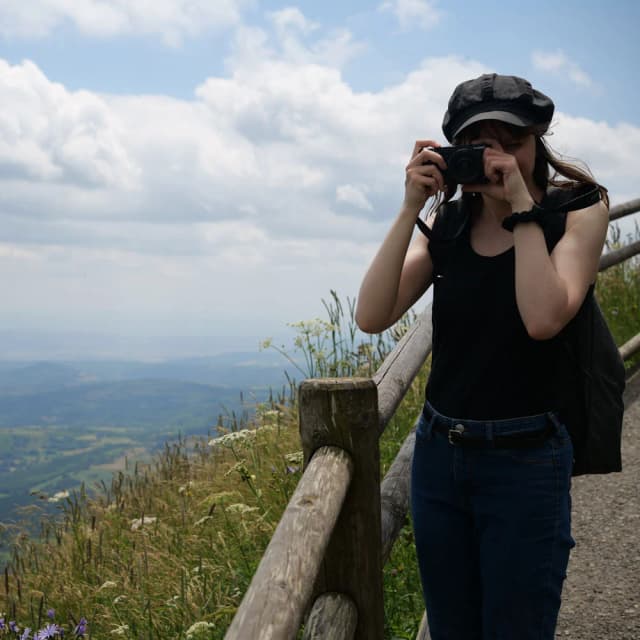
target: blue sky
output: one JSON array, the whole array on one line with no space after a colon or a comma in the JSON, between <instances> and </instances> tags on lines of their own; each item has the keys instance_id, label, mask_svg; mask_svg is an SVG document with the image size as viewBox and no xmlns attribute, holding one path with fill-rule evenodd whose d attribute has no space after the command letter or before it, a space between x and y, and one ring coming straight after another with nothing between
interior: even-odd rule
<instances>
[{"instance_id":1,"label":"blue sky","mask_svg":"<svg viewBox=\"0 0 640 640\"><path fill-rule=\"evenodd\" d=\"M441 137L440 124L449 94L457 82L490 70L524 76L556 101L557 114L552 145L563 153L583 159L609 189L614 203L640 196L640 134L637 27L640 22L640 3L578 1L525 3L404 0L281 3L274 0L165 0L151 4L142 0L0 0L0 219L0 260L5 278L0 287L5 304L0 329L93 330L119 334L268 336L281 333L287 323L323 315L320 301L332 289L355 297L362 275L401 203L404 166L416 137Z\"/></svg>"}]
</instances>

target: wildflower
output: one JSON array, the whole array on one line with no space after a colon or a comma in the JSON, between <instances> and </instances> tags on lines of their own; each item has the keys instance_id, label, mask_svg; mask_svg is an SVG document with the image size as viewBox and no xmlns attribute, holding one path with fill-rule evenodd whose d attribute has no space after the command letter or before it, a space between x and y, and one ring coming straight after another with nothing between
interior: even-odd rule
<instances>
[{"instance_id":1,"label":"wildflower","mask_svg":"<svg viewBox=\"0 0 640 640\"><path fill-rule=\"evenodd\" d=\"M27 627L27 628L24 629L23 633L20 637L20 640L29 640L29 636L31 632L31 629Z\"/></svg>"},{"instance_id":2,"label":"wildflower","mask_svg":"<svg viewBox=\"0 0 640 640\"><path fill-rule=\"evenodd\" d=\"M191 489L194 485L193 481L189 481L186 485L180 486L178 490L178 493L183 494L187 496L191 496Z\"/></svg>"},{"instance_id":3,"label":"wildflower","mask_svg":"<svg viewBox=\"0 0 640 640\"><path fill-rule=\"evenodd\" d=\"M226 511L230 513L238 513L243 514L252 512L260 510L256 507L249 507L248 505L241 503L235 503L237 504L232 504L227 507Z\"/></svg>"},{"instance_id":4,"label":"wildflower","mask_svg":"<svg viewBox=\"0 0 640 640\"><path fill-rule=\"evenodd\" d=\"M56 493L52 496L48 498L48 502L52 502L53 503L58 502L70 496L70 494L68 490L64 490Z\"/></svg>"},{"instance_id":5,"label":"wildflower","mask_svg":"<svg viewBox=\"0 0 640 640\"><path fill-rule=\"evenodd\" d=\"M55 610L51 608L47 610L47 617L52 621L55 616Z\"/></svg>"},{"instance_id":6,"label":"wildflower","mask_svg":"<svg viewBox=\"0 0 640 640\"><path fill-rule=\"evenodd\" d=\"M301 464L303 461L303 451L295 451L284 456L286 461L291 464Z\"/></svg>"},{"instance_id":7,"label":"wildflower","mask_svg":"<svg viewBox=\"0 0 640 640\"><path fill-rule=\"evenodd\" d=\"M5 618L3 617L1 618L0 619L0 630L4 630L6 628L5 623Z\"/></svg>"},{"instance_id":8,"label":"wildflower","mask_svg":"<svg viewBox=\"0 0 640 640\"><path fill-rule=\"evenodd\" d=\"M256 434L254 430L244 430L231 432L219 437L214 438L208 442L208 445L212 447L231 446L236 442L244 441Z\"/></svg>"},{"instance_id":9,"label":"wildflower","mask_svg":"<svg viewBox=\"0 0 640 640\"><path fill-rule=\"evenodd\" d=\"M215 628L215 624L204 621L200 621L193 624L186 632L186 638L189 639L194 638L197 634L204 633Z\"/></svg>"},{"instance_id":10,"label":"wildflower","mask_svg":"<svg viewBox=\"0 0 640 640\"><path fill-rule=\"evenodd\" d=\"M111 634L119 636L126 636L129 629L128 625L125 624L115 628L110 632Z\"/></svg>"},{"instance_id":11,"label":"wildflower","mask_svg":"<svg viewBox=\"0 0 640 640\"><path fill-rule=\"evenodd\" d=\"M9 627L10 631L14 633L18 633L19 631L19 629L15 621L10 621L9 623Z\"/></svg>"},{"instance_id":12,"label":"wildflower","mask_svg":"<svg viewBox=\"0 0 640 640\"><path fill-rule=\"evenodd\" d=\"M74 630L74 634L76 638L83 638L86 632L87 628L88 622L86 618L82 617L79 622L76 626Z\"/></svg>"},{"instance_id":13,"label":"wildflower","mask_svg":"<svg viewBox=\"0 0 640 640\"><path fill-rule=\"evenodd\" d=\"M146 516L145 517L132 520L131 523L131 531L135 531L143 527L144 524L151 524L157 520L157 517Z\"/></svg>"},{"instance_id":14,"label":"wildflower","mask_svg":"<svg viewBox=\"0 0 640 640\"><path fill-rule=\"evenodd\" d=\"M37 637L36 635L36 640L46 640L55 638L56 636L61 630L56 624L48 624L45 628L38 632Z\"/></svg>"}]
</instances>

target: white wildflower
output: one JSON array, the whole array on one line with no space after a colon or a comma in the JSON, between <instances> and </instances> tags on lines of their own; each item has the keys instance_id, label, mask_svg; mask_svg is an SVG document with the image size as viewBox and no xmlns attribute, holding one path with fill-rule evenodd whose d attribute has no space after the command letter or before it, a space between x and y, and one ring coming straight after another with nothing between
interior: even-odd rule
<instances>
[{"instance_id":1,"label":"white wildflower","mask_svg":"<svg viewBox=\"0 0 640 640\"><path fill-rule=\"evenodd\" d=\"M215 624L204 621L200 621L193 624L186 632L186 638L189 639L197 637L198 634L206 632L215 628Z\"/></svg>"},{"instance_id":2,"label":"white wildflower","mask_svg":"<svg viewBox=\"0 0 640 640\"><path fill-rule=\"evenodd\" d=\"M67 498L71 495L70 494L68 490L64 490L56 493L52 496L48 498L48 502L49 502L53 503L58 502Z\"/></svg>"},{"instance_id":3,"label":"white wildflower","mask_svg":"<svg viewBox=\"0 0 640 640\"><path fill-rule=\"evenodd\" d=\"M245 430L231 432L213 439L209 441L208 445L212 447L231 446L235 443L240 443L256 435L254 430L243 429Z\"/></svg>"},{"instance_id":4,"label":"white wildflower","mask_svg":"<svg viewBox=\"0 0 640 640\"><path fill-rule=\"evenodd\" d=\"M125 624L117 627L113 629L110 633L117 636L124 636L128 635L127 633L129 630L129 626Z\"/></svg>"},{"instance_id":5,"label":"white wildflower","mask_svg":"<svg viewBox=\"0 0 640 640\"><path fill-rule=\"evenodd\" d=\"M302 464L303 460L303 451L297 451L285 455L285 459L287 463L292 464Z\"/></svg>"},{"instance_id":6,"label":"white wildflower","mask_svg":"<svg viewBox=\"0 0 640 640\"><path fill-rule=\"evenodd\" d=\"M179 487L178 492L181 494L185 494L189 495L191 494L191 490L194 485L194 481L189 481L187 484Z\"/></svg>"},{"instance_id":7,"label":"white wildflower","mask_svg":"<svg viewBox=\"0 0 640 640\"><path fill-rule=\"evenodd\" d=\"M230 505L226 508L226 512L233 513L238 513L243 514L252 512L260 510L256 507L250 507L243 503L236 503Z\"/></svg>"},{"instance_id":8,"label":"white wildflower","mask_svg":"<svg viewBox=\"0 0 640 640\"><path fill-rule=\"evenodd\" d=\"M131 531L135 531L141 528L145 525L154 523L158 518L150 516L146 516L143 518L135 519L131 521Z\"/></svg>"}]
</instances>

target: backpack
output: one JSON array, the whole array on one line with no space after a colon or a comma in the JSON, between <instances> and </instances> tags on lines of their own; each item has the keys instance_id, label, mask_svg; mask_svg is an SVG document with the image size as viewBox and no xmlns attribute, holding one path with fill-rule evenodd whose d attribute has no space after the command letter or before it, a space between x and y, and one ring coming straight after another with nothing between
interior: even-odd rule
<instances>
[{"instance_id":1,"label":"backpack","mask_svg":"<svg viewBox=\"0 0 640 640\"><path fill-rule=\"evenodd\" d=\"M560 416L571 437L574 451L573 476L621 471L621 437L624 407L622 397L625 386L625 368L617 346L595 297L592 284L580 308L572 320L553 338L564 356L560 358L560 366L550 373L554 378L563 405ZM568 210L582 209L595 203L600 199L600 191L588 184L577 188L554 188L548 191L540 206L550 212L541 223L548 248L550 253L564 234ZM469 223L469 207L461 198L444 204L439 208L432 230L418 217L416 224L429 239L431 253L445 259L448 251L461 236Z\"/></svg>"}]
</instances>

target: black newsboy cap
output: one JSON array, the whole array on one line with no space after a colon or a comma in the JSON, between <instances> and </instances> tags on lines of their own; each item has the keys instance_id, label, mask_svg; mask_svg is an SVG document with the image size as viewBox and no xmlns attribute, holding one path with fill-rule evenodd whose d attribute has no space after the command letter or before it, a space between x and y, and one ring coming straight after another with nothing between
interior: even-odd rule
<instances>
[{"instance_id":1,"label":"black newsboy cap","mask_svg":"<svg viewBox=\"0 0 640 640\"><path fill-rule=\"evenodd\" d=\"M456 87L449 101L442 125L443 131L448 141L452 142L465 127L477 121L493 119L519 126L549 125L554 112L554 104L550 98L533 88L527 80L516 76L494 74L481 75L477 78L463 82Z\"/></svg>"}]
</instances>

